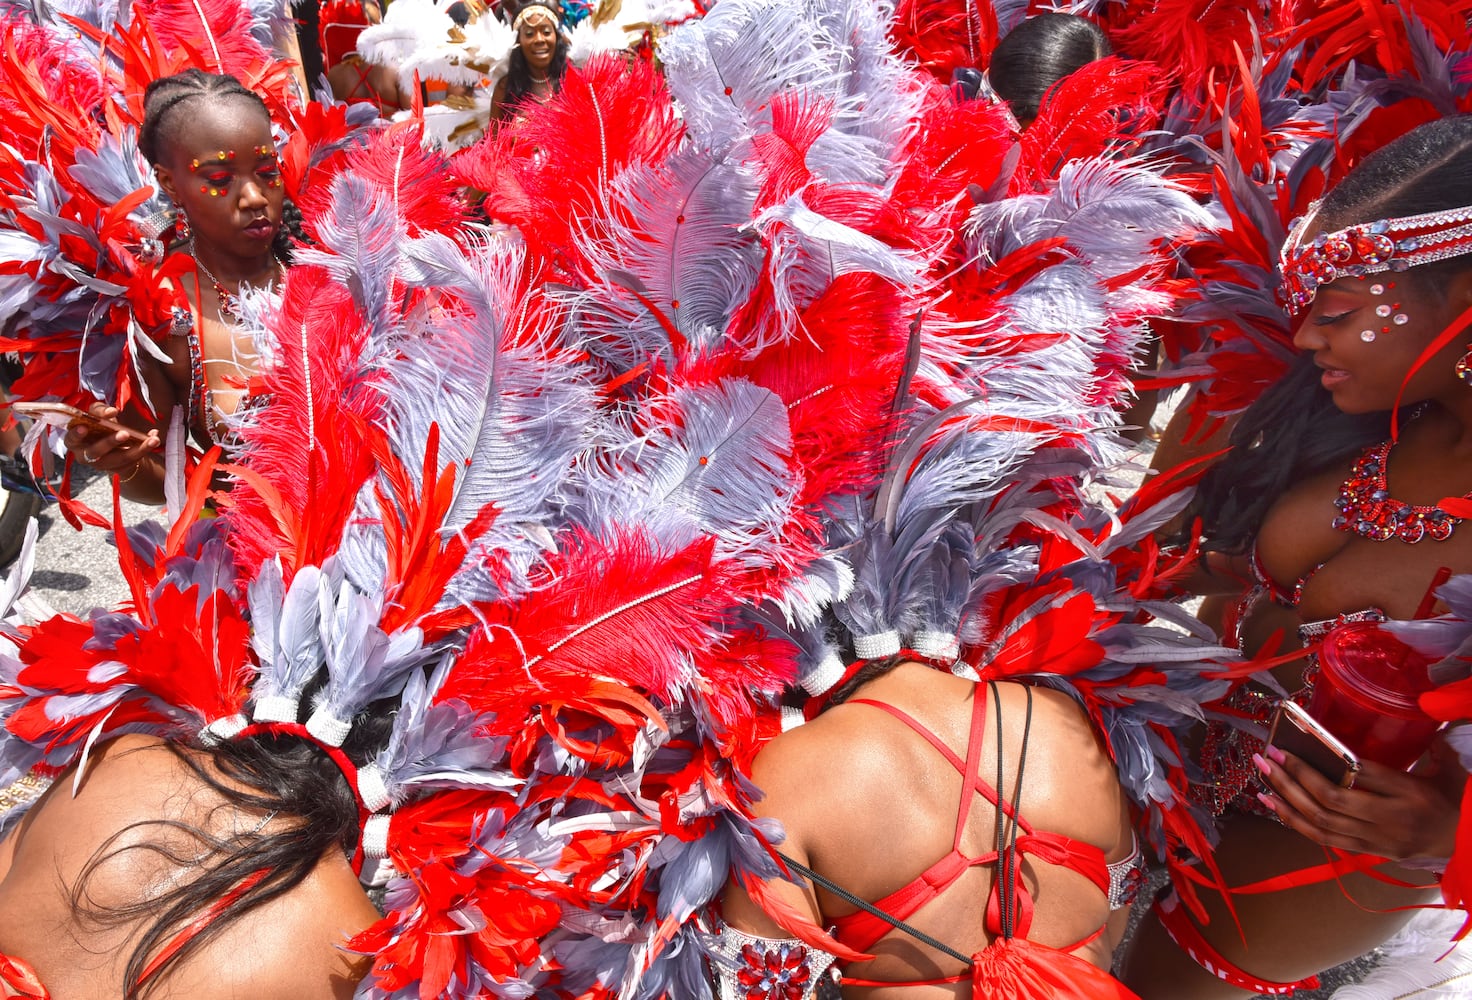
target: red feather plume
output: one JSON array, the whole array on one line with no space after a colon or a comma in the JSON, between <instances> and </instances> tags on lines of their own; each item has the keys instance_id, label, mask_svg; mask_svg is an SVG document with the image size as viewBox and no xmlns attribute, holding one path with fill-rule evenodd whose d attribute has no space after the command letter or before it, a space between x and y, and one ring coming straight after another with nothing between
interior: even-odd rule
<instances>
[{"instance_id":1,"label":"red feather plume","mask_svg":"<svg viewBox=\"0 0 1472 1000\"><path fill-rule=\"evenodd\" d=\"M619 56L598 56L581 68L569 68L558 94L519 123L504 127L453 160L460 181L488 193L484 204L491 217L518 226L533 250L549 258L571 252L576 220L600 215L607 183L622 171L637 164L662 164L683 134L661 76L655 68L641 59L629 64Z\"/></svg>"},{"instance_id":2,"label":"red feather plume","mask_svg":"<svg viewBox=\"0 0 1472 1000\"><path fill-rule=\"evenodd\" d=\"M487 610L487 625L472 641L459 668L437 697L496 708L498 726L519 733L537 705L551 729L561 725L552 716L566 710L600 715L612 709L622 736L630 739L653 710L640 695L672 699L690 679L689 655L709 649L719 640L728 610L737 603L729 568L712 562L714 540L707 538L673 554L661 553L637 530L602 540L579 530L567 538L560 553L551 558L538 587L516 604L499 604Z\"/></svg>"},{"instance_id":3,"label":"red feather plume","mask_svg":"<svg viewBox=\"0 0 1472 1000\"><path fill-rule=\"evenodd\" d=\"M997 184L1015 144L1012 117L999 105L984 101L957 101L949 88L932 87L927 91L925 104L907 149L900 156L903 167L895 183L892 196L896 202L928 217L926 226L939 234L957 229L969 207L968 190L973 187L985 190Z\"/></svg>"},{"instance_id":4,"label":"red feather plume","mask_svg":"<svg viewBox=\"0 0 1472 1000\"><path fill-rule=\"evenodd\" d=\"M284 335L272 366L260 376L260 388L270 397L242 433L250 465L231 469L242 481L219 501L230 520L230 541L243 571L250 573L280 553L288 576L304 565L319 565L335 550L360 488L374 469L371 428L382 403L371 378L363 373L359 362L366 328L347 291L319 268L301 264L290 271L273 329L298 332L296 339Z\"/></svg>"},{"instance_id":5,"label":"red feather plume","mask_svg":"<svg viewBox=\"0 0 1472 1000\"><path fill-rule=\"evenodd\" d=\"M377 195L391 205L411 237L426 232L454 233L464 221L465 207L444 157L440 153L423 148L421 124L412 120L395 124L373 135L369 141L346 153L340 171L369 181ZM331 197L331 186L327 184L308 185L303 192L303 214L309 220L326 210Z\"/></svg>"},{"instance_id":6,"label":"red feather plume","mask_svg":"<svg viewBox=\"0 0 1472 1000\"><path fill-rule=\"evenodd\" d=\"M1392 3L1373 0L1351 3L1319 2L1300 6L1298 23L1282 30L1284 47L1306 46L1307 54L1295 67L1302 88L1309 93L1336 82L1351 61L1377 67L1390 76L1408 75L1414 77L1416 68L1406 25L1418 23L1429 33L1438 52L1467 51L1472 47L1472 27L1468 27L1472 11L1472 0L1396 0Z\"/></svg>"},{"instance_id":7,"label":"red feather plume","mask_svg":"<svg viewBox=\"0 0 1472 1000\"><path fill-rule=\"evenodd\" d=\"M1022 156L1011 186L1011 194L1028 193L1043 181L1056 177L1064 164L1070 161L1126 151L1159 121L1166 91L1165 82L1157 66L1112 57L1088 64L1056 83L1044 97L1037 116L1021 137Z\"/></svg>"},{"instance_id":8,"label":"red feather plume","mask_svg":"<svg viewBox=\"0 0 1472 1000\"><path fill-rule=\"evenodd\" d=\"M949 84L955 69L980 67L987 64L999 38L999 32L993 4L984 0L899 0L890 30L896 49L932 73L941 83Z\"/></svg>"},{"instance_id":9,"label":"red feather plume","mask_svg":"<svg viewBox=\"0 0 1472 1000\"><path fill-rule=\"evenodd\" d=\"M752 137L752 148L764 179L755 202L754 214L784 202L813 178L805 162L811 147L832 125L834 106L830 99L796 90L774 96L770 106L771 128Z\"/></svg>"},{"instance_id":10,"label":"red feather plume","mask_svg":"<svg viewBox=\"0 0 1472 1000\"><path fill-rule=\"evenodd\" d=\"M877 481L891 428L872 415L887 412L904 366L911 317L902 311L902 296L884 280L872 274L841 274L818 299L801 311L796 335L784 344L736 365L733 371L776 393L787 405L793 442L794 467L804 470L806 478L797 502L802 507L822 498L864 492Z\"/></svg>"},{"instance_id":11,"label":"red feather plume","mask_svg":"<svg viewBox=\"0 0 1472 1000\"><path fill-rule=\"evenodd\" d=\"M1261 0L1133 0L1105 8L1106 29L1116 50L1160 66L1170 83L1190 90L1209 82L1223 70L1236 65L1235 43L1268 34Z\"/></svg>"},{"instance_id":12,"label":"red feather plume","mask_svg":"<svg viewBox=\"0 0 1472 1000\"><path fill-rule=\"evenodd\" d=\"M270 54L251 35L251 13L247 5L239 0L135 0L133 11L148 21L164 51L189 53L192 64L211 72L233 75L244 81L250 79L261 65L271 60Z\"/></svg>"}]
</instances>

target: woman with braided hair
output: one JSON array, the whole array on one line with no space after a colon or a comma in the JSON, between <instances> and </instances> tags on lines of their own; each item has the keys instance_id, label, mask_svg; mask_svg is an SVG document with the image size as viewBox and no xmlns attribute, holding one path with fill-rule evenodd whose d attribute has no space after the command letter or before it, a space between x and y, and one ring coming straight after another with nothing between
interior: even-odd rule
<instances>
[{"instance_id":1,"label":"woman with braided hair","mask_svg":"<svg viewBox=\"0 0 1472 1000\"><path fill-rule=\"evenodd\" d=\"M1206 774L1201 803L1221 817L1216 858L1226 886L1197 886L1201 907L1188 906L1187 893L1167 894L1136 940L1126 979L1146 999L1284 994L1316 984L1316 973L1364 954L1397 933L1417 906L1430 904L1456 842L1463 771L1442 741L1362 747L1357 773L1328 772L1263 741L1282 695L1312 708L1326 683L1322 651L1355 636L1379 636L1378 623L1425 618L1445 577L1472 571L1472 529L1460 526L1472 488L1472 357L1465 325L1472 306L1472 116L1454 116L1420 125L1364 159L1293 227L1281 255L1282 298L1293 321L1298 360L1236 423L1229 451L1207 475L1185 519L1207 552L1195 592L1222 597L1224 634L1247 654L1283 654L1269 679L1242 684L1219 707L1217 719L1198 754ZM1426 670L1408 659L1393 670L1405 695L1428 687ZM1346 744L1363 734L1324 722ZM1386 720L1394 708L1379 697Z\"/></svg>"},{"instance_id":2,"label":"woman with braided hair","mask_svg":"<svg viewBox=\"0 0 1472 1000\"><path fill-rule=\"evenodd\" d=\"M238 297L243 291L273 287L283 275L289 242L283 224L285 198L280 166L265 102L233 77L191 69L149 84L139 147L154 170L156 181L175 206L170 252L177 260L163 262L188 301L188 312L176 311L174 327L163 345L166 362L146 356L138 360L147 392L121 409L94 403L93 415L116 419L147 436L142 439L121 431L109 433L78 422L67 433L65 444L78 459L120 478L125 495L140 502L161 503L163 471L161 448L175 406L184 408L185 427L196 444L206 447L221 440L225 418L239 406L258 367L253 337L237 326Z\"/></svg>"}]
</instances>

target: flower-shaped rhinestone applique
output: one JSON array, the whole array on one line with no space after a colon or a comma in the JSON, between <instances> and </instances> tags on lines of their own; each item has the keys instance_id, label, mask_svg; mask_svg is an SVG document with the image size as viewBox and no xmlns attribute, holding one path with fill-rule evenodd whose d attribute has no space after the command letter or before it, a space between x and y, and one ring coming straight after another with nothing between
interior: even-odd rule
<instances>
[{"instance_id":1,"label":"flower-shaped rhinestone applique","mask_svg":"<svg viewBox=\"0 0 1472 1000\"><path fill-rule=\"evenodd\" d=\"M806 947L785 942L774 943L765 948L749 943L741 948L736 976L737 982L744 992L740 994L743 1000L801 1000L812 978L812 972L808 962L808 951Z\"/></svg>"}]
</instances>

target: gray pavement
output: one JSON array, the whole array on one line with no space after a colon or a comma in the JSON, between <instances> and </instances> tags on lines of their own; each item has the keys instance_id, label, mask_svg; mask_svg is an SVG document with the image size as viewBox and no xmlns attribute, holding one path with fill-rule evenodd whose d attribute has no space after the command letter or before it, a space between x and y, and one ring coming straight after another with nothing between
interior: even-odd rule
<instances>
[{"instance_id":1,"label":"gray pavement","mask_svg":"<svg viewBox=\"0 0 1472 1000\"><path fill-rule=\"evenodd\" d=\"M81 615L96 607L112 607L126 598L127 591L116 561L116 551L103 531L92 528L79 532L66 522L54 506L47 506L38 517L39 529L31 593L58 611ZM87 475L74 480L74 495L105 516L110 516L112 500L108 478L100 475ZM124 522L131 525L161 515L160 509L123 501Z\"/></svg>"}]
</instances>

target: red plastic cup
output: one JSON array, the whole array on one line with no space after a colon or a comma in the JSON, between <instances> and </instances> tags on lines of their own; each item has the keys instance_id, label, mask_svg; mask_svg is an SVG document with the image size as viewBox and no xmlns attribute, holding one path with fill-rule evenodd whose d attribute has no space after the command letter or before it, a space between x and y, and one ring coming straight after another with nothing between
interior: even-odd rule
<instances>
[{"instance_id":1,"label":"red plastic cup","mask_svg":"<svg viewBox=\"0 0 1472 1000\"><path fill-rule=\"evenodd\" d=\"M1414 764L1429 747L1441 723L1419 710L1417 696L1433 687L1427 674L1428 660L1373 623L1339 625L1325 639L1318 653L1319 672L1307 711L1361 758L1402 770Z\"/></svg>"}]
</instances>

